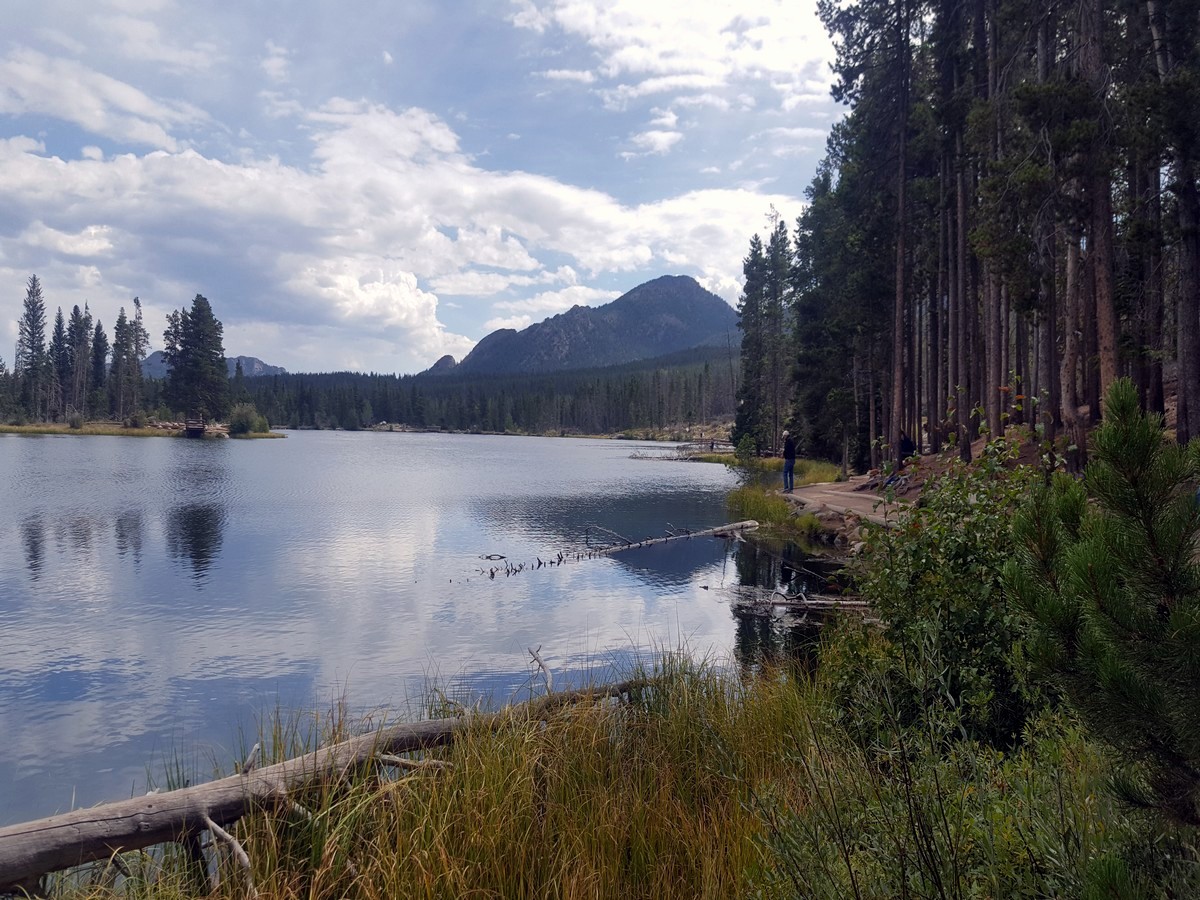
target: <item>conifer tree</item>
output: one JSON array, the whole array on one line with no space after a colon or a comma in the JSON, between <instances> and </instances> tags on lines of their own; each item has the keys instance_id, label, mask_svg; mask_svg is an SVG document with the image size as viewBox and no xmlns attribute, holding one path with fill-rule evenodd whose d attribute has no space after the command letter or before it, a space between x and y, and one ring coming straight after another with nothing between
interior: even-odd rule
<instances>
[{"instance_id":1,"label":"conifer tree","mask_svg":"<svg viewBox=\"0 0 1200 900\"><path fill-rule=\"evenodd\" d=\"M164 334L164 357L169 368L166 390L168 402L187 415L208 419L220 418L229 411L229 384L222 340L223 327L213 314L209 301L197 293L190 309L177 310L168 315L168 327Z\"/></svg>"},{"instance_id":2,"label":"conifer tree","mask_svg":"<svg viewBox=\"0 0 1200 900\"><path fill-rule=\"evenodd\" d=\"M767 263L761 238L756 233L750 241L750 251L743 263L745 281L738 309L742 341L741 353L742 377L737 399L737 409L732 439L735 445L748 435L753 441L757 451L767 446L768 440L764 409L767 393L766 348L767 344L766 299Z\"/></svg>"},{"instance_id":3,"label":"conifer tree","mask_svg":"<svg viewBox=\"0 0 1200 900\"><path fill-rule=\"evenodd\" d=\"M76 304L72 309L67 328L67 342L71 368L69 391L64 388L68 408L82 414L86 412L91 370L90 345L92 334L92 317L86 303L83 311Z\"/></svg>"},{"instance_id":4,"label":"conifer tree","mask_svg":"<svg viewBox=\"0 0 1200 900\"><path fill-rule=\"evenodd\" d=\"M107 404L105 400L105 390L107 382L107 371L109 347L109 343L101 322L97 320L91 340L90 353L90 361L91 369L89 377L91 396L89 403L92 413L97 414L107 411Z\"/></svg>"},{"instance_id":5,"label":"conifer tree","mask_svg":"<svg viewBox=\"0 0 1200 900\"><path fill-rule=\"evenodd\" d=\"M44 409L44 382L46 354L45 326L46 322L44 298L38 277L34 273L28 280L22 315L18 325L18 339L14 364L14 374L20 379L22 403L29 417L40 418Z\"/></svg>"},{"instance_id":6,"label":"conifer tree","mask_svg":"<svg viewBox=\"0 0 1200 900\"><path fill-rule=\"evenodd\" d=\"M1098 736L1117 748L1126 764L1114 782L1121 796L1136 805L1157 810L1175 822L1200 827L1200 720L1196 715L1200 693L1200 566L1196 559L1200 514L1196 493L1200 470L1200 442L1184 447L1164 439L1162 416L1139 411L1137 390L1129 379L1120 379L1108 391L1103 425L1094 437L1094 455L1081 485L1064 474L1035 494L1013 523L1017 557L1005 567L1007 585L1034 620L1034 657Z\"/></svg>"},{"instance_id":7,"label":"conifer tree","mask_svg":"<svg viewBox=\"0 0 1200 900\"><path fill-rule=\"evenodd\" d=\"M132 406L132 389L130 383L130 364L133 358L129 334L129 323L124 307L120 307L114 329L110 375L108 379L111 412L118 420L123 420L127 414L135 412Z\"/></svg>"},{"instance_id":8,"label":"conifer tree","mask_svg":"<svg viewBox=\"0 0 1200 900\"><path fill-rule=\"evenodd\" d=\"M57 309L50 345L50 405L50 416L57 420L65 411L64 399L67 394L71 378L72 365L64 318L61 307Z\"/></svg>"}]
</instances>

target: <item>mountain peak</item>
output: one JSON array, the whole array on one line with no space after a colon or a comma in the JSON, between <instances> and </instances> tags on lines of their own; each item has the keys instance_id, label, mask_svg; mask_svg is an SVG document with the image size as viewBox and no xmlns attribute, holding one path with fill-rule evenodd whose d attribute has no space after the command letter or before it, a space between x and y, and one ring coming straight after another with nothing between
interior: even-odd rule
<instances>
[{"instance_id":1,"label":"mountain peak","mask_svg":"<svg viewBox=\"0 0 1200 900\"><path fill-rule=\"evenodd\" d=\"M657 357L724 340L726 333L736 327L737 315L723 299L701 287L691 276L665 275L637 286L620 297L600 307L577 306L519 331L504 328L485 336L453 370L460 374L504 374L533 373L612 366Z\"/></svg>"}]
</instances>

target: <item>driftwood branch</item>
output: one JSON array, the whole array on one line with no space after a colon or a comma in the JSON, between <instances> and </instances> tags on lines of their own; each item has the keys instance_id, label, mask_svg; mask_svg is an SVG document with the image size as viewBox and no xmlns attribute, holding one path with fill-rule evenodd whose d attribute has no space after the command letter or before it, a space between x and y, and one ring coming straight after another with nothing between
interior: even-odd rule
<instances>
[{"instance_id":1,"label":"driftwood branch","mask_svg":"<svg viewBox=\"0 0 1200 900\"><path fill-rule=\"evenodd\" d=\"M547 694L553 694L553 676L551 671L546 665L539 654L541 648L540 644L536 651L527 647L528 651L545 676Z\"/></svg>"},{"instance_id":2,"label":"driftwood branch","mask_svg":"<svg viewBox=\"0 0 1200 900\"><path fill-rule=\"evenodd\" d=\"M453 764L442 760L430 759L412 759L391 754L381 754L377 756L379 762L387 766L408 771L433 770L438 771L449 770L453 768Z\"/></svg>"},{"instance_id":3,"label":"driftwood branch","mask_svg":"<svg viewBox=\"0 0 1200 900\"><path fill-rule=\"evenodd\" d=\"M495 713L391 725L285 761L188 788L162 792L0 828L0 895L17 886L31 884L42 875L170 841L194 841L199 830L231 824L261 804L300 809L289 793L317 779L337 779L381 754L398 754L452 743L459 734L471 727L498 729L519 715L542 716L566 704L623 695L646 682L638 679L600 687L560 692Z\"/></svg>"},{"instance_id":4,"label":"driftwood branch","mask_svg":"<svg viewBox=\"0 0 1200 900\"><path fill-rule=\"evenodd\" d=\"M232 851L236 859L245 871L248 891L251 897L257 898L258 893L253 882L251 861L241 843L228 832L211 820L208 816L203 816L203 822L215 839L223 841Z\"/></svg>"}]
</instances>

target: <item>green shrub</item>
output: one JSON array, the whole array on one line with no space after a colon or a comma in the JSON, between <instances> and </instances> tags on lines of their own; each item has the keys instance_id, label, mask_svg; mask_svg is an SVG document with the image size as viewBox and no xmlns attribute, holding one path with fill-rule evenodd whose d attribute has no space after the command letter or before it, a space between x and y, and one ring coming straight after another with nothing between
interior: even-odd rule
<instances>
[{"instance_id":1,"label":"green shrub","mask_svg":"<svg viewBox=\"0 0 1200 900\"><path fill-rule=\"evenodd\" d=\"M873 602L884 624L889 672L902 724L932 705L943 712L966 736L993 746L1009 746L1018 737L1034 700L1027 697L1020 645L1024 622L1008 604L1002 585L1002 569L1015 548L1010 534L1010 519L1040 473L1031 467L1012 467L1017 448L1000 440L989 445L975 464L968 466L956 461L948 471L925 484L920 503L902 511L891 527L873 526L856 566L856 578L863 594Z\"/></svg>"},{"instance_id":2,"label":"green shrub","mask_svg":"<svg viewBox=\"0 0 1200 900\"><path fill-rule=\"evenodd\" d=\"M752 436L746 433L738 443L735 451L735 455L739 463L743 465L749 465L757 456L757 446Z\"/></svg>"},{"instance_id":3,"label":"green shrub","mask_svg":"<svg viewBox=\"0 0 1200 900\"><path fill-rule=\"evenodd\" d=\"M269 424L264 416L260 415L254 405L242 403L235 406L230 414L229 421L229 434L234 435L241 435L251 433L266 433L270 431Z\"/></svg>"}]
</instances>

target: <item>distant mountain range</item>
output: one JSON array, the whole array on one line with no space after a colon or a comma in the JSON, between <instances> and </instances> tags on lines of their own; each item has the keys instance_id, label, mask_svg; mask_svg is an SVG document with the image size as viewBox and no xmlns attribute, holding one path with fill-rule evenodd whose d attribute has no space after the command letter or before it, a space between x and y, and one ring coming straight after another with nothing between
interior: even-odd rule
<instances>
[{"instance_id":1,"label":"distant mountain range","mask_svg":"<svg viewBox=\"0 0 1200 900\"><path fill-rule=\"evenodd\" d=\"M639 285L612 302L596 308L580 306L519 331L504 328L485 336L463 360L456 364L452 357L443 357L423 374L533 374L566 370L615 366L705 346L724 346L728 339L739 345L736 313L724 300L703 288L690 276L664 276Z\"/></svg>"},{"instance_id":2,"label":"distant mountain range","mask_svg":"<svg viewBox=\"0 0 1200 900\"><path fill-rule=\"evenodd\" d=\"M257 358L249 356L226 357L227 370L230 377L234 376L238 362L241 361L244 377L252 377L288 374L287 370L281 367L269 365ZM142 361L141 366L143 377L161 379L167 377L167 370L162 351L155 351Z\"/></svg>"}]
</instances>

